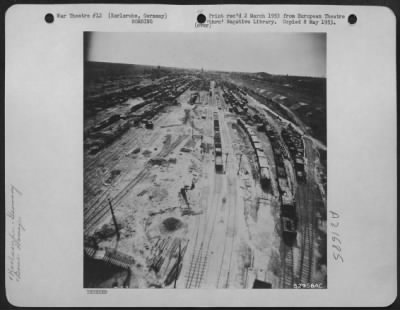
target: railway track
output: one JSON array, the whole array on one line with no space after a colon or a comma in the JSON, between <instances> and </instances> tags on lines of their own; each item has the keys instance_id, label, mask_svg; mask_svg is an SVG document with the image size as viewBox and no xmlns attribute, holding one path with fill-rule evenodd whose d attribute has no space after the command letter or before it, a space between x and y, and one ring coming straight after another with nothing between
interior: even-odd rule
<instances>
[{"instance_id":1,"label":"railway track","mask_svg":"<svg viewBox=\"0 0 400 310\"><path fill-rule=\"evenodd\" d=\"M293 288L294 284L294 265L293 252L293 248L285 245L285 255L284 259L283 270L281 280L281 286L284 288Z\"/></svg>"},{"instance_id":2,"label":"railway track","mask_svg":"<svg viewBox=\"0 0 400 310\"><path fill-rule=\"evenodd\" d=\"M104 199L95 210L90 213L90 215L85 216L85 222L84 220L85 229L85 233L89 233L95 226L105 215L109 213L109 207L107 199ZM114 210L118 206L120 202L132 189L136 185L145 178L150 175L149 167L148 169L147 165L143 170L140 171L138 175L125 186L123 190L118 193L111 201L111 202L114 207Z\"/></svg>"},{"instance_id":3,"label":"railway track","mask_svg":"<svg viewBox=\"0 0 400 310\"><path fill-rule=\"evenodd\" d=\"M197 233L194 247L194 251L192 256L187 274L185 275L186 281L185 288L200 288L207 268L208 256L209 251L214 232L215 224L218 212L218 208L215 202L222 198L221 194L214 189L213 194L214 200L212 204L214 206L209 217L205 219L204 234L200 247L197 249L198 237L198 233ZM225 232L225 239L220 267L218 273L216 286L218 287L221 281L223 275L226 275L226 281L223 281L223 286L228 288L231 265L233 260L234 234L231 233L232 225L235 226L237 216L236 212L236 197L233 186L236 176L233 172L227 179L228 195L234 199L234 203L233 205L226 203L227 213L225 218L227 222ZM230 140L226 130L222 132L225 142L228 146ZM224 262L228 265L227 273L223 273L222 269ZM214 177L214 184L217 184L217 178L221 178L223 176L215 174ZM226 260L223 259L227 256ZM232 149L231 152L233 154Z\"/></svg>"},{"instance_id":4,"label":"railway track","mask_svg":"<svg viewBox=\"0 0 400 310\"><path fill-rule=\"evenodd\" d=\"M185 288L200 288L205 272L207 266L208 254L208 250L203 250L203 246L202 244L196 255L194 254L193 253L192 259L190 263L188 275L187 273L186 277L186 281Z\"/></svg>"},{"instance_id":5,"label":"railway track","mask_svg":"<svg viewBox=\"0 0 400 310\"><path fill-rule=\"evenodd\" d=\"M302 249L302 256L300 270L300 276L299 283L311 283L311 278L313 258L313 226L309 224L304 228L303 232L304 236L302 242L303 240Z\"/></svg>"},{"instance_id":6,"label":"railway track","mask_svg":"<svg viewBox=\"0 0 400 310\"><path fill-rule=\"evenodd\" d=\"M314 230L315 216L314 199L315 195L314 182L314 178L312 177L312 173L314 166L314 162L313 151L312 146L308 145L308 143L305 143L305 152L307 159L307 167L308 165L307 173L308 177L307 182L305 189L305 196L304 198L306 203L307 209L305 213L302 229L301 250L299 277L298 282L301 284L310 284L312 281L312 277L314 249Z\"/></svg>"},{"instance_id":7,"label":"railway track","mask_svg":"<svg viewBox=\"0 0 400 310\"><path fill-rule=\"evenodd\" d=\"M234 205L231 206L228 202L230 201L228 200L226 208L228 209L227 221L225 233L225 241L224 243L222 257L220 266L218 274L217 282L216 286L219 287L220 279L221 278L224 259L227 247L227 243L230 227L232 220L232 215L231 217L232 212L231 208L235 208L233 216L233 220L235 224L236 222L236 207L235 209L236 201L236 196L228 187L228 191L229 195L234 197L235 201ZM233 247L234 240L233 236L231 241L230 248L229 259L228 272L228 276L231 266L232 261ZM225 284L226 288L228 285L229 279L229 275Z\"/></svg>"},{"instance_id":8,"label":"railway track","mask_svg":"<svg viewBox=\"0 0 400 310\"><path fill-rule=\"evenodd\" d=\"M110 185L106 190L93 201L89 201L90 205L86 210L90 210L101 201L105 199L108 195L112 188ZM147 145L151 145L156 140L158 136L154 133L150 138L145 144ZM163 147L163 149L168 146L170 145L171 137L170 135L167 135L167 139ZM112 171L119 162L119 158L120 159L125 155L121 155L118 159L118 161L108 170ZM112 154L116 155L114 154L118 153L120 154L125 152L125 150L121 152L121 150L117 150L117 151ZM129 171L125 171L124 176L126 176L129 172ZM134 141L137 142L137 138L134 138ZM160 154L156 155L160 157ZM107 163L102 163L105 164Z\"/></svg>"},{"instance_id":9,"label":"railway track","mask_svg":"<svg viewBox=\"0 0 400 310\"><path fill-rule=\"evenodd\" d=\"M108 178L111 177L111 173L120 162L120 160L126 155L114 155L119 157L114 160L114 163L110 164L110 161L102 163L104 166L109 167L105 173L102 173L97 169L87 176L85 176L85 188L84 195L87 196L90 191L95 193L100 191L103 195L108 193L111 187L104 181ZM97 204L99 200L102 196L97 197L93 197L87 201L88 204L93 205ZM91 179L96 179L99 181L94 184L89 184L94 182L92 181L90 182ZM102 188L104 185L108 186L102 193ZM118 176L120 177L129 173L128 171ZM120 150L118 153L123 153L125 152ZM115 180L111 180L111 183L115 182Z\"/></svg>"},{"instance_id":10,"label":"railway track","mask_svg":"<svg viewBox=\"0 0 400 310\"><path fill-rule=\"evenodd\" d=\"M133 130L136 131L137 129L132 129L127 132L120 138L104 150L97 154L95 158L89 161L87 157L85 157L85 172L84 176L85 182L85 186L84 193L85 197L91 191L95 192L98 188L98 186L89 186L88 180L92 179L93 177L98 178L94 175L97 173L97 169L92 168L100 165L104 166L109 167L108 170L111 171L119 164L120 160L124 157L126 152L135 145L152 145L159 136L156 132L152 133L147 141L140 141L143 143L139 143L137 136L133 133L129 132ZM166 115L162 115L162 116L156 119L161 122L166 118ZM92 205L90 206L97 204L99 200L97 198L94 202L86 201ZM114 160L114 164L110 166L109 163ZM111 147L112 147L112 151L109 151ZM108 188L106 191L110 190Z\"/></svg>"},{"instance_id":11,"label":"railway track","mask_svg":"<svg viewBox=\"0 0 400 310\"><path fill-rule=\"evenodd\" d=\"M192 279L196 270L199 269L199 265L195 264L196 260L199 260L199 258L195 251L196 251L199 238L201 219L200 221L200 217L196 217L196 228L197 226L196 234L194 240L193 252L192 255L189 267L189 269L185 276L185 288L190 288L192 284L193 280ZM203 164L202 171L203 176L204 175L205 179L208 179L208 172L204 165ZM202 205L203 209L207 210L206 208L207 206ZM204 193L203 192L203 196L207 197L208 195ZM207 221L205 221L205 229L207 226ZM205 217L207 213L205 211L204 215ZM199 285L200 285L202 279L201 277ZM207 163L211 163L208 160ZM202 248L202 244L201 247L199 248ZM203 190L204 192L204 187Z\"/></svg>"},{"instance_id":12,"label":"railway track","mask_svg":"<svg viewBox=\"0 0 400 310\"><path fill-rule=\"evenodd\" d=\"M100 209L105 207L100 205L106 201L106 199L112 189L112 186L109 187L86 209L89 210L85 213L85 217L91 217L91 214L97 212L99 208ZM139 178L139 181L143 180L143 173L148 170L149 166L147 163L145 166L134 179L130 182L128 184L123 190L124 191L128 186L128 188L132 188L132 183L136 185L137 184L136 179ZM170 138L166 144L164 144L163 149L165 148L169 148L170 140ZM126 172L125 175L129 173L130 172ZM85 225L86 223L86 218L85 220ZM163 150L159 151L162 152ZM95 206L98 205L98 207Z\"/></svg>"},{"instance_id":13,"label":"railway track","mask_svg":"<svg viewBox=\"0 0 400 310\"><path fill-rule=\"evenodd\" d=\"M198 241L198 237L200 228L200 224L196 236L194 250L189 267L189 271L186 275L186 281L185 288L199 288L202 282L207 265L209 249L215 225L217 212L216 207L215 208L211 225L211 231L208 237L204 236L201 242L199 249L196 248ZM209 223L208 219L205 219L205 223L204 234L207 234L207 230ZM217 177L217 175L214 176Z\"/></svg>"},{"instance_id":14,"label":"railway track","mask_svg":"<svg viewBox=\"0 0 400 310\"><path fill-rule=\"evenodd\" d=\"M193 249L193 253L191 259L188 271L185 276L186 280L185 284L185 288L200 288L202 283L207 266L209 249L215 226L218 211L217 205L212 208L213 213L210 215L211 219L209 217L204 218L204 223L203 234L200 246L197 250L197 245L199 241L200 223L199 223L194 245ZM217 182L217 178L221 175L214 174L214 184L218 183ZM209 205L207 200L206 205L206 209L205 216L207 216L208 210ZM216 195L214 187L213 195ZM208 231L208 227L212 227L210 231Z\"/></svg>"},{"instance_id":15,"label":"railway track","mask_svg":"<svg viewBox=\"0 0 400 310\"><path fill-rule=\"evenodd\" d=\"M126 149L121 150L123 147L123 145L128 145L137 144L138 141L136 137L131 137L127 136L127 138L123 141L119 141L118 145L113 146L114 150L105 155L100 157L98 161L95 162L96 166L108 167L108 170L110 173L125 155ZM94 186L89 184L92 179L97 179L101 178L95 174L98 174L98 169L94 169L92 164L84 167L85 170L84 179L85 184L84 189L85 199L88 191L94 191L99 187L95 185ZM96 204L98 201L97 199L93 202L87 201L91 206ZM115 162L109 168L111 161Z\"/></svg>"},{"instance_id":16,"label":"railway track","mask_svg":"<svg viewBox=\"0 0 400 310\"><path fill-rule=\"evenodd\" d=\"M102 199L96 208L93 204L89 209L85 215L84 225L86 234L90 233L91 231L96 225L109 211L108 201L107 198L108 192L106 192L102 195ZM151 166L147 163L143 169L113 198L111 200L112 205L113 203L114 208L117 208L122 200L137 184L150 175L150 170ZM157 156L160 157L165 157L170 153L184 140L189 136L187 135L181 135L172 143L168 145L168 143L164 144L162 149Z\"/></svg>"},{"instance_id":17,"label":"railway track","mask_svg":"<svg viewBox=\"0 0 400 310\"><path fill-rule=\"evenodd\" d=\"M97 166L102 163L109 161L113 156L119 153L119 148L129 141L131 138L131 136L128 130L123 136L112 143L112 144L105 148L94 156L92 157L91 158L89 154L85 159L85 162L87 162L85 165L85 169L89 171L90 170L95 166ZM109 152L111 146L113 149L117 149L113 152Z\"/></svg>"},{"instance_id":18,"label":"railway track","mask_svg":"<svg viewBox=\"0 0 400 310\"><path fill-rule=\"evenodd\" d=\"M233 232L230 241L228 237L233 225L233 229L236 229L237 217L237 209L236 180L236 176L232 169L232 163L231 168L227 174L227 178L228 184L227 183L229 197L233 197L233 204L227 203L228 213L228 219L226 227L224 247L221 263L220 269L217 281L217 289L219 283L222 269L223 259L225 255L226 247L226 241L231 242L228 246L230 251L229 254L229 258L228 271L225 283L225 288L229 287L230 272L232 263L234 245L235 237L235 233ZM232 145L232 140L229 134L229 130L225 121L224 115L221 119L223 122L223 126L224 130L222 132L226 142L230 149L230 153L235 154ZM236 162L232 162L235 164L236 167Z\"/></svg>"}]
</instances>

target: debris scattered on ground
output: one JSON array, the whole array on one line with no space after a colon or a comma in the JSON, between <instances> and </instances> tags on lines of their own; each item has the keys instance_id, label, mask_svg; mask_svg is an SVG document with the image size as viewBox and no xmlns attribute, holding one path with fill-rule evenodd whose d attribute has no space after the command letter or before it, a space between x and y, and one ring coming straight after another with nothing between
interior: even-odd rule
<instances>
[{"instance_id":1,"label":"debris scattered on ground","mask_svg":"<svg viewBox=\"0 0 400 310\"><path fill-rule=\"evenodd\" d=\"M161 166L162 165L166 165L168 161L164 158L156 157L158 158L153 158L149 160L150 164L155 165Z\"/></svg>"},{"instance_id":2,"label":"debris scattered on ground","mask_svg":"<svg viewBox=\"0 0 400 310\"><path fill-rule=\"evenodd\" d=\"M147 157L149 157L150 156L152 152L149 150L145 150L145 152L144 150L142 154Z\"/></svg>"},{"instance_id":3,"label":"debris scattered on ground","mask_svg":"<svg viewBox=\"0 0 400 310\"><path fill-rule=\"evenodd\" d=\"M170 163L176 164L177 163L177 159L175 158L169 158L168 161Z\"/></svg>"},{"instance_id":4,"label":"debris scattered on ground","mask_svg":"<svg viewBox=\"0 0 400 310\"><path fill-rule=\"evenodd\" d=\"M136 147L138 148L135 148L126 153L126 155L130 156L129 155L137 154L141 151L140 147Z\"/></svg>"}]
</instances>

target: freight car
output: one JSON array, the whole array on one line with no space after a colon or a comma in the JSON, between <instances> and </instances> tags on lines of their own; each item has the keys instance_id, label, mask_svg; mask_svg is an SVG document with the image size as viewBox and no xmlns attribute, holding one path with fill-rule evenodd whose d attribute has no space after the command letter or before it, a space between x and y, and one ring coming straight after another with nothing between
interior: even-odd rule
<instances>
[{"instance_id":1,"label":"freight car","mask_svg":"<svg viewBox=\"0 0 400 310\"><path fill-rule=\"evenodd\" d=\"M292 247L296 240L297 236L297 230L295 221L289 217L281 216L282 236L282 238L285 244Z\"/></svg>"},{"instance_id":2,"label":"freight car","mask_svg":"<svg viewBox=\"0 0 400 310\"><path fill-rule=\"evenodd\" d=\"M215 166L216 172L220 173L221 172L223 171L222 148L222 143L221 139L219 121L217 112L213 112L214 126L214 138L215 158Z\"/></svg>"},{"instance_id":3,"label":"freight car","mask_svg":"<svg viewBox=\"0 0 400 310\"><path fill-rule=\"evenodd\" d=\"M216 172L222 172L223 170L223 166L222 155L216 155L215 158L215 166Z\"/></svg>"},{"instance_id":4,"label":"freight car","mask_svg":"<svg viewBox=\"0 0 400 310\"><path fill-rule=\"evenodd\" d=\"M253 147L257 153L258 150L263 151L263 147L260 141L258 140L253 140Z\"/></svg>"},{"instance_id":5,"label":"freight car","mask_svg":"<svg viewBox=\"0 0 400 310\"><path fill-rule=\"evenodd\" d=\"M283 139L288 147L291 157L293 161L296 174L296 178L298 182L305 182L306 178L305 179L304 161L303 156L304 158L304 145L302 137L290 124L287 128L282 130L281 134Z\"/></svg>"},{"instance_id":6,"label":"freight car","mask_svg":"<svg viewBox=\"0 0 400 310\"><path fill-rule=\"evenodd\" d=\"M264 190L268 190L270 187L271 179L268 162L266 157L264 156L258 156L258 163L260 174L260 181L261 185Z\"/></svg>"},{"instance_id":7,"label":"freight car","mask_svg":"<svg viewBox=\"0 0 400 310\"><path fill-rule=\"evenodd\" d=\"M296 220L297 216L296 213L296 209L295 204L294 202L290 203L291 202L284 202L286 203L282 203L281 210L281 216L287 217L292 219L295 220Z\"/></svg>"},{"instance_id":8,"label":"freight car","mask_svg":"<svg viewBox=\"0 0 400 310\"><path fill-rule=\"evenodd\" d=\"M256 155L257 162L260 175L260 181L261 187L265 190L269 190L271 183L271 178L268 161L263 149L261 142L250 126L247 125L243 120L239 118L237 122L242 128L246 133L248 137Z\"/></svg>"},{"instance_id":9,"label":"freight car","mask_svg":"<svg viewBox=\"0 0 400 310\"><path fill-rule=\"evenodd\" d=\"M298 219L296 209L296 204L290 190L287 185L287 179L278 178L278 183L279 189L281 193L281 210L280 214L282 229L282 236L283 240L288 246L292 246L296 239L297 233L297 225Z\"/></svg>"},{"instance_id":10,"label":"freight car","mask_svg":"<svg viewBox=\"0 0 400 310\"><path fill-rule=\"evenodd\" d=\"M258 161L260 157L265 157L265 153L261 150L260 149L256 149L256 156Z\"/></svg>"},{"instance_id":11,"label":"freight car","mask_svg":"<svg viewBox=\"0 0 400 310\"><path fill-rule=\"evenodd\" d=\"M219 147L215 147L215 154L218 156L222 156L222 149Z\"/></svg>"},{"instance_id":12,"label":"freight car","mask_svg":"<svg viewBox=\"0 0 400 310\"><path fill-rule=\"evenodd\" d=\"M216 119L214 119L214 128L219 128L219 121Z\"/></svg>"}]
</instances>

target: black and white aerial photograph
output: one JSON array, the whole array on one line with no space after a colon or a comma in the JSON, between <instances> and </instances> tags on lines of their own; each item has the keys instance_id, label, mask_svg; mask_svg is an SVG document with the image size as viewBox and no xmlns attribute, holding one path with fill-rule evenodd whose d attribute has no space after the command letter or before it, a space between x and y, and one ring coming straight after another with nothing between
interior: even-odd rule
<instances>
[{"instance_id":1,"label":"black and white aerial photograph","mask_svg":"<svg viewBox=\"0 0 400 310\"><path fill-rule=\"evenodd\" d=\"M326 33L232 33L203 32L195 33L181 33L85 32L83 36L84 115L83 138L83 288L97 288L234 289L327 289L327 152Z\"/></svg>"}]
</instances>

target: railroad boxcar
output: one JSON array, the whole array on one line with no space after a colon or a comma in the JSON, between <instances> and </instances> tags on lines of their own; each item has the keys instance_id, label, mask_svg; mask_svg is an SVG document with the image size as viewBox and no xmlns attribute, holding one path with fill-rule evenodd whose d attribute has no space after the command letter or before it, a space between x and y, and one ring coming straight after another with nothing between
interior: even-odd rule
<instances>
[{"instance_id":1,"label":"railroad boxcar","mask_svg":"<svg viewBox=\"0 0 400 310\"><path fill-rule=\"evenodd\" d=\"M222 172L223 170L223 165L222 156L218 155L219 156L215 156L215 168L217 172Z\"/></svg>"},{"instance_id":2,"label":"railroad boxcar","mask_svg":"<svg viewBox=\"0 0 400 310\"><path fill-rule=\"evenodd\" d=\"M305 169L304 168L304 160L300 157L296 157L295 160L295 168L301 170Z\"/></svg>"},{"instance_id":3,"label":"railroad boxcar","mask_svg":"<svg viewBox=\"0 0 400 310\"><path fill-rule=\"evenodd\" d=\"M288 188L284 188L286 189L282 189L281 194L281 201L282 205L294 205L295 201L292 194Z\"/></svg>"},{"instance_id":4,"label":"railroad boxcar","mask_svg":"<svg viewBox=\"0 0 400 310\"><path fill-rule=\"evenodd\" d=\"M253 135L251 135L249 136L251 144L253 147L254 149L255 147L255 143L260 143L260 141L259 141L257 136Z\"/></svg>"},{"instance_id":5,"label":"railroad boxcar","mask_svg":"<svg viewBox=\"0 0 400 310\"><path fill-rule=\"evenodd\" d=\"M297 216L296 213L296 206L294 201L286 202L286 200L284 204L282 201L281 210L281 216L290 218L294 220L295 220Z\"/></svg>"},{"instance_id":6,"label":"railroad boxcar","mask_svg":"<svg viewBox=\"0 0 400 310\"><path fill-rule=\"evenodd\" d=\"M255 132L252 130L252 134L251 135L253 143L260 143L260 140Z\"/></svg>"},{"instance_id":7,"label":"railroad boxcar","mask_svg":"<svg viewBox=\"0 0 400 310\"><path fill-rule=\"evenodd\" d=\"M259 167L261 169L263 167L267 167L267 168L269 167L267 157L265 155L259 154L261 155L257 158Z\"/></svg>"},{"instance_id":8,"label":"railroad boxcar","mask_svg":"<svg viewBox=\"0 0 400 310\"><path fill-rule=\"evenodd\" d=\"M264 152L262 150L256 149L256 156L258 161L260 157L266 157Z\"/></svg>"},{"instance_id":9,"label":"railroad boxcar","mask_svg":"<svg viewBox=\"0 0 400 310\"><path fill-rule=\"evenodd\" d=\"M286 172L284 168L285 167L279 166L278 165L276 169L277 171L278 178L282 178L282 179L286 178L287 174L286 176Z\"/></svg>"},{"instance_id":10,"label":"railroad boxcar","mask_svg":"<svg viewBox=\"0 0 400 310\"><path fill-rule=\"evenodd\" d=\"M268 167L261 167L260 170L260 179L261 187L265 190L269 190L270 188L271 181L269 169Z\"/></svg>"},{"instance_id":11,"label":"railroad boxcar","mask_svg":"<svg viewBox=\"0 0 400 310\"><path fill-rule=\"evenodd\" d=\"M296 170L296 176L297 180L301 183L304 183L306 180L306 175L304 171L302 171L298 170L297 172Z\"/></svg>"},{"instance_id":12,"label":"railroad boxcar","mask_svg":"<svg viewBox=\"0 0 400 310\"><path fill-rule=\"evenodd\" d=\"M268 160L266 156L263 154L259 154L258 158L257 159L258 164L260 169L263 168L269 168Z\"/></svg>"},{"instance_id":13,"label":"railroad boxcar","mask_svg":"<svg viewBox=\"0 0 400 310\"><path fill-rule=\"evenodd\" d=\"M215 147L215 154L218 156L222 156L222 148L218 147Z\"/></svg>"},{"instance_id":14,"label":"railroad boxcar","mask_svg":"<svg viewBox=\"0 0 400 310\"><path fill-rule=\"evenodd\" d=\"M255 140L254 142L253 140L253 146L256 152L259 150L259 151L263 151L263 147L260 141Z\"/></svg>"},{"instance_id":15,"label":"railroad boxcar","mask_svg":"<svg viewBox=\"0 0 400 310\"><path fill-rule=\"evenodd\" d=\"M286 217L281 217L282 232L282 236L283 240L286 245L291 246L295 243L297 237L296 224L294 220L290 218Z\"/></svg>"},{"instance_id":16,"label":"railroad boxcar","mask_svg":"<svg viewBox=\"0 0 400 310\"><path fill-rule=\"evenodd\" d=\"M260 176L260 180L261 186L264 190L268 190L270 187L271 179L268 162L267 157L263 156L259 155L261 156L258 156L258 161Z\"/></svg>"},{"instance_id":17,"label":"railroad boxcar","mask_svg":"<svg viewBox=\"0 0 400 310\"><path fill-rule=\"evenodd\" d=\"M281 193L289 192L288 182L286 177L278 177L278 186Z\"/></svg>"}]
</instances>

